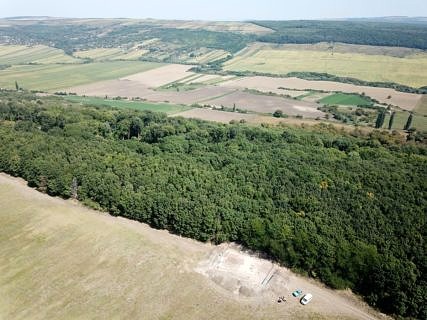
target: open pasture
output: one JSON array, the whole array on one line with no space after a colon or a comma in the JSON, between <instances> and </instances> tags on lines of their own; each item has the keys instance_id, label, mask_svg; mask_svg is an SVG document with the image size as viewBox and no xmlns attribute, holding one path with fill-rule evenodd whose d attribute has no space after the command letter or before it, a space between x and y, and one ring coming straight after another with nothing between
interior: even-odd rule
<instances>
[{"instance_id":1,"label":"open pasture","mask_svg":"<svg viewBox=\"0 0 427 320\"><path fill-rule=\"evenodd\" d=\"M87 105L104 106L109 106L122 109L130 109L142 111L146 111L161 112L166 113L170 115L185 111L190 109L190 107L180 105L161 103L153 103L137 101L121 100L115 100L92 97L68 96L67 95L66 100Z\"/></svg>"},{"instance_id":2,"label":"open pasture","mask_svg":"<svg viewBox=\"0 0 427 320\"><path fill-rule=\"evenodd\" d=\"M393 123L392 129L401 130L403 130L405 125L407 122L409 116L409 112L397 112ZM416 129L420 131L427 131L427 116L422 115L418 114L414 114L413 119L412 125L411 127ZM390 116L389 112L386 116L383 127L384 129L388 129L388 128Z\"/></svg>"},{"instance_id":3,"label":"open pasture","mask_svg":"<svg viewBox=\"0 0 427 320\"><path fill-rule=\"evenodd\" d=\"M384 88L364 86L358 86L350 84L328 81L313 81L296 78L283 78L263 77L258 76L254 77L244 77L219 84L222 86L234 88L245 88L254 89L266 92L282 93L284 89L308 90L316 90L330 92L334 92L355 93L360 94L365 93L365 95L377 100L381 103L394 105L406 110L412 110L418 105L422 95L401 92L388 88Z\"/></svg>"},{"instance_id":4,"label":"open pasture","mask_svg":"<svg viewBox=\"0 0 427 320\"><path fill-rule=\"evenodd\" d=\"M0 71L0 87L10 89L15 89L15 81L17 81L21 87L30 90L39 90L53 92L69 87L122 77L131 74L157 68L163 64L145 62L129 61L117 61L115 62L102 62L86 64L58 65L19 65Z\"/></svg>"},{"instance_id":5,"label":"open pasture","mask_svg":"<svg viewBox=\"0 0 427 320\"><path fill-rule=\"evenodd\" d=\"M286 49L286 46L272 46L266 45L261 47L257 45L226 63L224 69L232 71L248 71L264 73L281 74L287 74L291 72L310 72L325 73L345 77L350 77L367 81L392 82L415 87L427 86L427 53L417 53L401 58L383 55L379 55L356 53L348 53L332 52L329 50L305 50L303 46L300 50L293 49Z\"/></svg>"},{"instance_id":6,"label":"open pasture","mask_svg":"<svg viewBox=\"0 0 427 320\"><path fill-rule=\"evenodd\" d=\"M42 64L56 64L81 63L81 60L65 54L64 51L59 49L41 45L30 46L14 45L0 45L0 64L6 64L10 65L19 64L27 64L31 63Z\"/></svg>"},{"instance_id":7,"label":"open pasture","mask_svg":"<svg viewBox=\"0 0 427 320\"><path fill-rule=\"evenodd\" d=\"M372 102L365 98L357 95L351 94L347 94L338 93L325 97L319 101L320 103L330 105L338 105L359 106L368 106L372 105Z\"/></svg>"}]
</instances>

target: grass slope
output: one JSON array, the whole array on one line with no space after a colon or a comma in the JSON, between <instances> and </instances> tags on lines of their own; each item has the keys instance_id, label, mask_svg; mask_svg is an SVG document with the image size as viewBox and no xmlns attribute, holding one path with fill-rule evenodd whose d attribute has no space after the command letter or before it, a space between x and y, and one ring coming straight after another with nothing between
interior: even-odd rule
<instances>
[{"instance_id":1,"label":"grass slope","mask_svg":"<svg viewBox=\"0 0 427 320\"><path fill-rule=\"evenodd\" d=\"M15 85L16 80L21 87L30 90L42 90L52 92L69 87L86 84L98 81L108 80L117 78L136 73L145 71L159 67L163 65L158 63L130 61L117 61L115 62L100 62L87 64L71 65L22 65L16 66L0 71L0 87L9 89L13 89Z\"/></svg>"},{"instance_id":2,"label":"grass slope","mask_svg":"<svg viewBox=\"0 0 427 320\"><path fill-rule=\"evenodd\" d=\"M189 107L174 104L142 102L118 100L105 99L92 97L68 96L66 99L73 102L81 103L86 105L105 106L109 106L118 108L123 109L132 109L142 111L148 111L161 112L169 114L173 114L192 109Z\"/></svg>"},{"instance_id":3,"label":"grass slope","mask_svg":"<svg viewBox=\"0 0 427 320\"><path fill-rule=\"evenodd\" d=\"M392 82L415 87L421 87L427 85L427 54L417 54L401 58L381 55L377 55L342 53L335 53L332 55L330 51L299 50L284 50L268 46L260 47L256 45L249 54L246 50L244 55L236 57L225 64L225 69L233 71L248 71L278 74L286 74L292 72L310 72L327 73L338 76L349 77L370 81Z\"/></svg>"},{"instance_id":4,"label":"grass slope","mask_svg":"<svg viewBox=\"0 0 427 320\"><path fill-rule=\"evenodd\" d=\"M345 105L356 106L360 105L361 106L365 106L372 105L372 102L367 99L357 95L349 94L338 93L326 97L320 100L320 103L330 105Z\"/></svg>"}]
</instances>

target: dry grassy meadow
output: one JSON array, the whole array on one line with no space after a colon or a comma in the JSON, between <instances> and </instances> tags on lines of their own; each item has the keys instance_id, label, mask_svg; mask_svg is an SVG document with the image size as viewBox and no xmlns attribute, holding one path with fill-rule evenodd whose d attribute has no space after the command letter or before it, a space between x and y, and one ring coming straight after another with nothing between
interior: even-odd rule
<instances>
[{"instance_id":1,"label":"dry grassy meadow","mask_svg":"<svg viewBox=\"0 0 427 320\"><path fill-rule=\"evenodd\" d=\"M286 74L290 72L310 72L327 73L339 76L356 78L368 81L393 82L415 87L421 87L427 85L427 54L418 52L407 55L402 58L389 55L371 54L362 53L336 52L329 50L307 50L305 45L298 48L296 45L290 47L273 45L261 45L257 44L244 50L232 60L226 63L225 69L235 71L249 71L279 74Z\"/></svg>"}]
</instances>

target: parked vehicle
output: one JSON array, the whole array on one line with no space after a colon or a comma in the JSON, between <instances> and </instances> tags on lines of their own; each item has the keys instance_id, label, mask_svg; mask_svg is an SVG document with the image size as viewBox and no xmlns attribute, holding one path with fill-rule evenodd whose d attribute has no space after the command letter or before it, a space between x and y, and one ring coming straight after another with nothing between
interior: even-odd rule
<instances>
[{"instance_id":1,"label":"parked vehicle","mask_svg":"<svg viewBox=\"0 0 427 320\"><path fill-rule=\"evenodd\" d=\"M298 289L293 292L292 291L292 295L295 297L299 297L302 293L302 290Z\"/></svg>"},{"instance_id":2,"label":"parked vehicle","mask_svg":"<svg viewBox=\"0 0 427 320\"><path fill-rule=\"evenodd\" d=\"M300 302L301 302L301 304L305 305L309 303L312 299L313 298L312 294L308 293L309 294L304 295L304 297L302 298Z\"/></svg>"}]
</instances>

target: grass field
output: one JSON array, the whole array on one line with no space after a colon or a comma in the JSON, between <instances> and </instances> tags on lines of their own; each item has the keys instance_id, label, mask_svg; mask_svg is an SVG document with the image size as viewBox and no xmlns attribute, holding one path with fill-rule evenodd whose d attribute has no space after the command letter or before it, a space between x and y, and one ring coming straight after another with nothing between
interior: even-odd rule
<instances>
[{"instance_id":1,"label":"grass field","mask_svg":"<svg viewBox=\"0 0 427 320\"><path fill-rule=\"evenodd\" d=\"M327 73L338 76L351 77L368 81L394 82L415 87L421 87L427 85L427 53L414 54L401 58L383 55L378 55L355 53L332 53L328 51L300 50L286 50L279 46L260 46L258 45L243 51L233 59L226 63L224 69L235 71L248 71L278 74L286 74L290 72L310 72Z\"/></svg>"},{"instance_id":2,"label":"grass field","mask_svg":"<svg viewBox=\"0 0 427 320\"><path fill-rule=\"evenodd\" d=\"M169 114L175 114L181 112L186 111L191 109L191 107L173 104L141 102L137 101L119 100L104 99L100 98L92 97L68 96L65 99L73 102L80 103L88 105L105 106L109 106L124 109L131 109L143 111L150 111L161 112Z\"/></svg>"},{"instance_id":3,"label":"grass field","mask_svg":"<svg viewBox=\"0 0 427 320\"><path fill-rule=\"evenodd\" d=\"M363 106L367 106L372 105L372 102L367 99L357 95L338 93L331 95L324 98L320 100L320 103L328 105L338 105Z\"/></svg>"},{"instance_id":4,"label":"grass field","mask_svg":"<svg viewBox=\"0 0 427 320\"><path fill-rule=\"evenodd\" d=\"M94 82L113 79L153 69L160 67L163 64L147 62L127 61L117 61L115 62L102 62L86 64L66 65L19 65L0 71L0 87L10 89L15 88L15 81L17 81L21 87L30 90L40 90L52 92L62 89Z\"/></svg>"},{"instance_id":5,"label":"grass field","mask_svg":"<svg viewBox=\"0 0 427 320\"><path fill-rule=\"evenodd\" d=\"M407 121L409 116L409 112L397 112L395 117L394 122L392 129L403 130L404 127ZM416 114L415 113L412 124L412 128L415 128L420 131L427 131L427 117L422 115ZM388 127L390 116L388 113L387 115L384 122L383 128L388 128Z\"/></svg>"},{"instance_id":6,"label":"grass field","mask_svg":"<svg viewBox=\"0 0 427 320\"><path fill-rule=\"evenodd\" d=\"M427 95L423 95L419 102L414 110L414 111L418 113L418 114L425 115L427 116Z\"/></svg>"},{"instance_id":7,"label":"grass field","mask_svg":"<svg viewBox=\"0 0 427 320\"><path fill-rule=\"evenodd\" d=\"M67 63L80 63L83 61L80 60L65 54L64 51L59 49L41 45L31 46L5 45L0 45L0 64L6 64L10 65L17 64L26 64L31 63L44 64Z\"/></svg>"}]
</instances>

